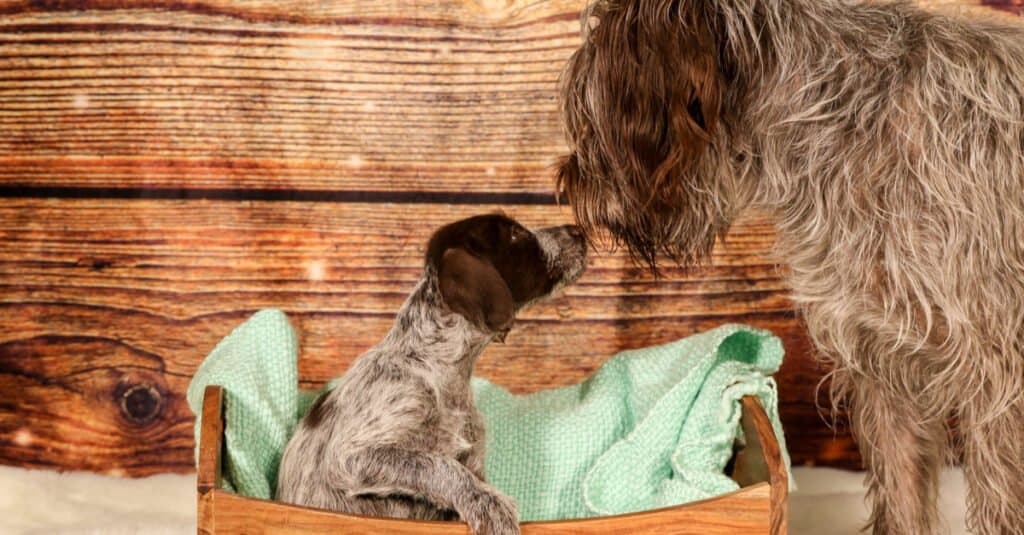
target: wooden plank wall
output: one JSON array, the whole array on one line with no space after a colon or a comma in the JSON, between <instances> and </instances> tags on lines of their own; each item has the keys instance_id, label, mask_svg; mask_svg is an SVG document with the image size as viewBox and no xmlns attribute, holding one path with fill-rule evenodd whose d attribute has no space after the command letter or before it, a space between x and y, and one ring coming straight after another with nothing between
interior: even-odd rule
<instances>
[{"instance_id":1,"label":"wooden plank wall","mask_svg":"<svg viewBox=\"0 0 1024 535\"><path fill-rule=\"evenodd\" d=\"M532 226L570 221L569 211L553 202L550 164L563 150L553 87L562 64L578 42L578 0L431 0L261 1L95 0L40 2L0 0L0 355L0 463L42 468L81 469L133 476L193 469L192 417L182 395L201 358L232 328L261 307L280 307L289 314L302 336L302 382L312 387L335 375L381 336L418 275L424 241L435 226L460 217L501 208ZM663 342L733 320L775 330L790 353L778 380L793 461L855 467L860 462L845 431L829 429L815 407L815 386L821 377L776 268L767 256L773 240L771 221L752 213L742 221L706 269L669 269L664 280L655 282L617 253L600 254L585 279L562 298L527 312L505 345L492 346L480 363L478 373L524 392L576 383L617 350ZM1005 10L1020 10L1018 1L1002 3Z\"/></svg>"}]
</instances>

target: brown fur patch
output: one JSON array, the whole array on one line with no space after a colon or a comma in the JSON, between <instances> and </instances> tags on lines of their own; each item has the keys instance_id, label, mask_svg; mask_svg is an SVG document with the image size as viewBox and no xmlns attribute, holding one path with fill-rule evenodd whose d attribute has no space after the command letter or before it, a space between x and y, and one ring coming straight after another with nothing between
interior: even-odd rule
<instances>
[{"instance_id":1,"label":"brown fur patch","mask_svg":"<svg viewBox=\"0 0 1024 535\"><path fill-rule=\"evenodd\" d=\"M303 421L306 426L310 429L315 429L324 421L327 408L325 401L329 394L325 393L317 398L312 405Z\"/></svg>"}]
</instances>

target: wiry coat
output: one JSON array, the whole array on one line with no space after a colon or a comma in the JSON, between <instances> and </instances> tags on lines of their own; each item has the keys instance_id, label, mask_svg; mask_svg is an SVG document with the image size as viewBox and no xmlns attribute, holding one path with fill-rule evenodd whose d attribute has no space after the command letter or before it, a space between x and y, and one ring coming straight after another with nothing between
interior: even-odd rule
<instances>
[{"instance_id":1,"label":"wiry coat","mask_svg":"<svg viewBox=\"0 0 1024 535\"><path fill-rule=\"evenodd\" d=\"M969 488L969 526L977 533L1019 533L1024 527L1024 29L1004 23L965 19L923 10L907 2L866 3L831 0L637 0L594 3L584 17L584 42L564 71L562 97L571 152L558 169L560 183L585 229L605 228L651 265L659 252L685 262L703 260L739 212L754 204L773 212L778 226L777 250L814 341L834 367L833 399L849 403L852 425L868 467L875 533L929 533L936 530L935 492L938 467L952 454L962 454ZM958 418L961 442L951 445L945 423Z\"/></svg>"},{"instance_id":2,"label":"wiry coat","mask_svg":"<svg viewBox=\"0 0 1024 535\"><path fill-rule=\"evenodd\" d=\"M504 215L490 214L459 220L436 231L428 244L423 277L398 313L393 328L380 343L358 358L333 389L319 397L295 430L281 461L276 498L285 502L362 515L434 520L464 520L476 535L511 535L519 532L514 501L486 482L484 471L484 429L481 416L475 407L469 381L478 358L491 340L504 339L518 311L577 280L585 268L586 244L581 232L573 226L552 227L530 231Z\"/></svg>"},{"instance_id":3,"label":"wiry coat","mask_svg":"<svg viewBox=\"0 0 1024 535\"><path fill-rule=\"evenodd\" d=\"M515 520L513 503L483 481L483 423L473 404L469 378L478 357L494 335L474 329L464 317L445 311L433 275L422 280L400 312L394 327L380 344L356 360L333 390L318 399L296 431L286 451L277 496L282 501L315 507L373 516L446 520L458 519L454 495L469 501L488 494L494 502L488 511L495 513L507 512L513 525ZM367 470L397 472L383 481L363 473ZM480 487L458 488L470 479L464 475L474 475ZM417 454L420 462L437 466L415 468ZM433 477L433 482L416 482L417 477ZM424 490L432 486L439 488L433 496ZM451 473L446 477L436 477L440 473Z\"/></svg>"}]
</instances>

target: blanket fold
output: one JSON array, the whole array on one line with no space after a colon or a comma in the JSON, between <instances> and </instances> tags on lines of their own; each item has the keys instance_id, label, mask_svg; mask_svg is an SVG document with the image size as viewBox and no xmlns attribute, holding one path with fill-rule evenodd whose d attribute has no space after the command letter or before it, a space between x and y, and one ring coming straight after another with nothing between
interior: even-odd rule
<instances>
[{"instance_id":1,"label":"blanket fold","mask_svg":"<svg viewBox=\"0 0 1024 535\"><path fill-rule=\"evenodd\" d=\"M477 405L484 417L487 432L486 475L495 486L516 499L522 521L578 518L640 511L702 499L738 489L724 473L735 440L742 437L739 424L741 397L754 394L762 400L780 442L787 468L789 461L778 416L776 388L772 376L784 356L780 340L767 332L740 325L726 325L664 345L622 352L608 360L594 375L577 385L519 396L483 379L474 377L472 384ZM187 396L199 429L203 389L214 383L225 389L225 461L223 480L226 487L245 495L269 499L273 495L280 456L295 425L317 394L297 389L298 339L283 312L271 309L258 312L218 344L194 375Z\"/></svg>"}]
</instances>

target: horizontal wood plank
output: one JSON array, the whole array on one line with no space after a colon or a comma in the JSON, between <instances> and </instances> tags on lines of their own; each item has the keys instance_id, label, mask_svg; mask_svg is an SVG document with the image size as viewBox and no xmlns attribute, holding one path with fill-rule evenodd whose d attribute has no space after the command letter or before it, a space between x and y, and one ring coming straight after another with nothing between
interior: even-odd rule
<instances>
[{"instance_id":1,"label":"horizontal wood plank","mask_svg":"<svg viewBox=\"0 0 1024 535\"><path fill-rule=\"evenodd\" d=\"M769 510L769 487L766 482L721 496L681 506L631 514L563 521L526 522L520 525L522 535L774 535L768 522ZM199 526L203 535L246 533L256 530L267 535L331 534L372 535L383 533L398 535L470 535L469 525L459 522L417 521L344 515L264 500L245 498L224 490L215 490L199 498L208 502L208 524Z\"/></svg>"},{"instance_id":2,"label":"horizontal wood plank","mask_svg":"<svg viewBox=\"0 0 1024 535\"><path fill-rule=\"evenodd\" d=\"M584 0L374 0L318 2L243 3L220 0L200 3L160 0L127 3L93 0L70 3L7 1L0 2L0 132L0 184L40 187L171 188L392 191L396 190L552 193L550 165L565 148L558 120L555 89L558 72L579 42L578 13ZM1021 0L975 1L1019 14ZM949 0L924 0L932 6L967 5Z\"/></svg>"},{"instance_id":3,"label":"horizontal wood plank","mask_svg":"<svg viewBox=\"0 0 1024 535\"><path fill-rule=\"evenodd\" d=\"M235 326L261 307L278 307L287 312L300 334L302 384L313 387L344 371L352 359L380 339L421 272L424 243L435 226L471 214L498 209L492 206L18 199L0 205L0 390L14 394L0 399L0 457L4 462L140 474L192 468L191 416L182 397L189 378L207 352ZM579 382L616 351L665 342L728 322L744 322L779 333L789 353L781 378L785 420L794 435L789 446L796 462L856 463L846 436L837 443L816 412L813 393L820 376L776 265L767 257L773 242L772 227L763 216L753 214L739 223L708 266L690 269L666 268L663 279L655 282L621 253L594 255L587 275L564 296L524 312L506 343L491 346L479 363L478 373L522 393ZM565 206L508 207L507 212L531 226L565 223L571 216Z\"/></svg>"},{"instance_id":4,"label":"horizontal wood plank","mask_svg":"<svg viewBox=\"0 0 1024 535\"><path fill-rule=\"evenodd\" d=\"M0 130L0 181L35 186L252 188L312 190L418 190L552 192L549 167L564 146L557 118L554 88L559 70L578 42L578 0L531 2L392 0L248 5L235 2L193 3L150 1L128 4L93 1L76 3L73 10L41 9L33 3L0 2Z\"/></svg>"}]
</instances>

